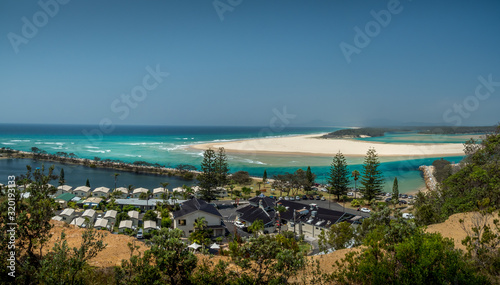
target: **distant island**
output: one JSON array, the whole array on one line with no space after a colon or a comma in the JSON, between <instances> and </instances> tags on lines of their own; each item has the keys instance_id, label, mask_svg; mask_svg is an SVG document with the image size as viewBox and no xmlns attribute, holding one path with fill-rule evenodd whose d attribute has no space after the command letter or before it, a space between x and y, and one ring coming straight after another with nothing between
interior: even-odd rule
<instances>
[{"instance_id":1,"label":"distant island","mask_svg":"<svg viewBox=\"0 0 500 285\"><path fill-rule=\"evenodd\" d=\"M490 133L495 131L496 127L494 126L481 126L471 127L467 126L455 127L446 126L432 127L427 126L425 127L402 127L380 128L367 128L345 129L338 130L321 136L321 138L352 138L375 137L381 137L385 135L385 133L392 132L415 132L418 134L440 134L444 135L461 134L475 134Z\"/></svg>"}]
</instances>

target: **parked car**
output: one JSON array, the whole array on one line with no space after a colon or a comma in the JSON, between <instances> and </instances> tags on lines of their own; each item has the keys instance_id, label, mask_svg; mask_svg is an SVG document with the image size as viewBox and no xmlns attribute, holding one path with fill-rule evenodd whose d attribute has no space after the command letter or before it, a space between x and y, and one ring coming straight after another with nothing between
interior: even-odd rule
<instances>
[{"instance_id":1,"label":"parked car","mask_svg":"<svg viewBox=\"0 0 500 285\"><path fill-rule=\"evenodd\" d=\"M289 201L291 199L287 196L285 196L284 200Z\"/></svg>"},{"instance_id":2,"label":"parked car","mask_svg":"<svg viewBox=\"0 0 500 285\"><path fill-rule=\"evenodd\" d=\"M386 193L386 197L391 197L392 195L392 193Z\"/></svg>"},{"instance_id":3,"label":"parked car","mask_svg":"<svg viewBox=\"0 0 500 285\"><path fill-rule=\"evenodd\" d=\"M403 198L408 198L408 195L407 194L403 194L402 197Z\"/></svg>"},{"instance_id":4,"label":"parked car","mask_svg":"<svg viewBox=\"0 0 500 285\"><path fill-rule=\"evenodd\" d=\"M349 192L348 191L347 196L354 196L354 193L353 192Z\"/></svg>"},{"instance_id":5,"label":"parked car","mask_svg":"<svg viewBox=\"0 0 500 285\"><path fill-rule=\"evenodd\" d=\"M409 199L413 199L414 198L413 195L409 195L408 198Z\"/></svg>"},{"instance_id":6,"label":"parked car","mask_svg":"<svg viewBox=\"0 0 500 285\"><path fill-rule=\"evenodd\" d=\"M295 199L293 196L289 198L290 201L294 201Z\"/></svg>"},{"instance_id":7,"label":"parked car","mask_svg":"<svg viewBox=\"0 0 500 285\"><path fill-rule=\"evenodd\" d=\"M236 227L243 229L245 226L244 224L239 221L235 221L234 224Z\"/></svg>"},{"instance_id":8,"label":"parked car","mask_svg":"<svg viewBox=\"0 0 500 285\"><path fill-rule=\"evenodd\" d=\"M323 197L325 196L321 197L321 201L326 201L325 197Z\"/></svg>"},{"instance_id":9,"label":"parked car","mask_svg":"<svg viewBox=\"0 0 500 285\"><path fill-rule=\"evenodd\" d=\"M414 216L412 214L408 213L403 213L402 217L406 219L414 219Z\"/></svg>"},{"instance_id":10,"label":"parked car","mask_svg":"<svg viewBox=\"0 0 500 285\"><path fill-rule=\"evenodd\" d=\"M296 196L295 199L296 201L300 201L301 200L300 196Z\"/></svg>"},{"instance_id":11,"label":"parked car","mask_svg":"<svg viewBox=\"0 0 500 285\"><path fill-rule=\"evenodd\" d=\"M309 200L314 200L315 199L314 196L310 195L312 196L309 196Z\"/></svg>"},{"instance_id":12,"label":"parked car","mask_svg":"<svg viewBox=\"0 0 500 285\"><path fill-rule=\"evenodd\" d=\"M386 198L385 201L386 202L388 203L392 201L392 198Z\"/></svg>"},{"instance_id":13,"label":"parked car","mask_svg":"<svg viewBox=\"0 0 500 285\"><path fill-rule=\"evenodd\" d=\"M320 200L321 199L319 195L317 195L316 198L316 200Z\"/></svg>"},{"instance_id":14,"label":"parked car","mask_svg":"<svg viewBox=\"0 0 500 285\"><path fill-rule=\"evenodd\" d=\"M302 200L307 200L308 199L307 195L303 195L302 198Z\"/></svg>"},{"instance_id":15,"label":"parked car","mask_svg":"<svg viewBox=\"0 0 500 285\"><path fill-rule=\"evenodd\" d=\"M141 227L138 231L137 236L136 234L137 239L142 239L143 237L143 230Z\"/></svg>"},{"instance_id":16,"label":"parked car","mask_svg":"<svg viewBox=\"0 0 500 285\"><path fill-rule=\"evenodd\" d=\"M366 208L361 208L360 211L365 213L369 213L372 211L370 209Z\"/></svg>"},{"instance_id":17,"label":"parked car","mask_svg":"<svg viewBox=\"0 0 500 285\"><path fill-rule=\"evenodd\" d=\"M405 200L399 200L399 203L402 204L407 204L409 203Z\"/></svg>"}]
</instances>

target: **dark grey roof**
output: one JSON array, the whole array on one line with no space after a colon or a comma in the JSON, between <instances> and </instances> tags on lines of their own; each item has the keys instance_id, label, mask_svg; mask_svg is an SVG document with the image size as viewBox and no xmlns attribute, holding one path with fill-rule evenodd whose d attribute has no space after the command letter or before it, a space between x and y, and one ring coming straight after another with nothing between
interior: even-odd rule
<instances>
[{"instance_id":1,"label":"dark grey roof","mask_svg":"<svg viewBox=\"0 0 500 285\"><path fill-rule=\"evenodd\" d=\"M295 202L291 201L282 200L277 203L289 208L288 210L281 214L281 218L288 221L293 221L294 219L293 214L294 210L300 210L305 207L308 211L307 215L302 215L296 214L296 222L301 221L305 223L310 220L310 224L315 224L322 221L324 221L317 226L327 227L338 222L345 221L351 223L354 221L350 219L356 216L351 214L324 208L316 207L312 210L310 206ZM316 211L316 214L313 218L312 211Z\"/></svg>"},{"instance_id":2,"label":"dark grey roof","mask_svg":"<svg viewBox=\"0 0 500 285\"><path fill-rule=\"evenodd\" d=\"M192 198L194 199L188 200L180 204L181 209L172 213L173 217L176 218L192 213L199 210L213 215L220 216L222 217L220 213L218 211L212 204L208 204L208 203L202 200L196 198Z\"/></svg>"},{"instance_id":3,"label":"dark grey roof","mask_svg":"<svg viewBox=\"0 0 500 285\"><path fill-rule=\"evenodd\" d=\"M276 201L275 199L267 197L267 196L262 197L260 196L256 196L258 197L254 197L248 200L251 205L258 206L260 201L261 203L262 201L262 206L266 209L274 208L274 205Z\"/></svg>"},{"instance_id":4,"label":"dark grey roof","mask_svg":"<svg viewBox=\"0 0 500 285\"><path fill-rule=\"evenodd\" d=\"M261 220L266 224L267 224L273 221L275 213L274 210L264 211L262 208L253 206L252 205L248 205L236 211L239 215L239 219L247 222L252 223L256 221L257 220Z\"/></svg>"}]
</instances>

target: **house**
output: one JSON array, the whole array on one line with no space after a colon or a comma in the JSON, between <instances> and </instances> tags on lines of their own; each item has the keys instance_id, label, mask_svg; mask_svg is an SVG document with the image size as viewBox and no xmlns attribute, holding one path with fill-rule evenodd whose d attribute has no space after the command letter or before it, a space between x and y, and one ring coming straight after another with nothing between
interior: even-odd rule
<instances>
[{"instance_id":1,"label":"house","mask_svg":"<svg viewBox=\"0 0 500 285\"><path fill-rule=\"evenodd\" d=\"M154 199L144 200L136 198L131 198L129 199L117 199L116 198L115 203L123 208L123 206L131 205L141 210L141 211L154 210L156 209L156 205L157 203L161 203L165 202L161 199ZM169 205L173 205L181 202L186 200L174 200L170 199L166 201Z\"/></svg>"},{"instance_id":2,"label":"house","mask_svg":"<svg viewBox=\"0 0 500 285\"><path fill-rule=\"evenodd\" d=\"M163 187L160 187L153 189L153 198L158 199L162 199L162 194L165 193L166 193L164 188Z\"/></svg>"},{"instance_id":3,"label":"house","mask_svg":"<svg viewBox=\"0 0 500 285\"><path fill-rule=\"evenodd\" d=\"M261 220L264 224L264 233L271 233L275 231L275 225L276 215L275 206L276 200L262 195L262 196L255 197L248 200L249 204L246 206L236 211L237 215L237 219L248 227L257 220Z\"/></svg>"},{"instance_id":4,"label":"house","mask_svg":"<svg viewBox=\"0 0 500 285\"><path fill-rule=\"evenodd\" d=\"M113 196L116 198L126 199L128 196L128 189L124 187L117 187L113 192Z\"/></svg>"},{"instance_id":5,"label":"house","mask_svg":"<svg viewBox=\"0 0 500 285\"><path fill-rule=\"evenodd\" d=\"M148 233L153 230L157 230L156 221L146 220L148 221L144 221L144 232L147 233Z\"/></svg>"},{"instance_id":6,"label":"house","mask_svg":"<svg viewBox=\"0 0 500 285\"><path fill-rule=\"evenodd\" d=\"M141 193L145 193L148 194L149 190L145 188L140 187L142 188L137 188L133 190L132 195L133 198L139 198L141 194Z\"/></svg>"},{"instance_id":7,"label":"house","mask_svg":"<svg viewBox=\"0 0 500 285\"><path fill-rule=\"evenodd\" d=\"M103 218L107 220L108 220L111 225L115 224L116 220L116 217L118 212L115 210L108 210L105 214Z\"/></svg>"},{"instance_id":8,"label":"house","mask_svg":"<svg viewBox=\"0 0 500 285\"><path fill-rule=\"evenodd\" d=\"M299 235L303 234L310 237L316 237L320 234L322 230L327 230L334 224L344 221L350 223L354 223L359 218L355 215L344 212L318 207L316 204L312 203L308 205L291 201L280 200L277 204L284 206L287 210L280 214L280 219L286 223L285 230L298 231Z\"/></svg>"},{"instance_id":9,"label":"house","mask_svg":"<svg viewBox=\"0 0 500 285\"><path fill-rule=\"evenodd\" d=\"M226 234L226 228L221 215L215 207L202 200L196 198L180 203L180 210L173 212L172 211L173 223L174 228L180 229L184 232L184 236L187 237L194 231L194 224L197 219L204 217L207 222L208 229L212 229L212 236L221 236Z\"/></svg>"},{"instance_id":10,"label":"house","mask_svg":"<svg viewBox=\"0 0 500 285\"><path fill-rule=\"evenodd\" d=\"M129 229L132 230L133 228L133 222L130 220L122 220L119 225L119 232L122 233L123 233L125 229Z\"/></svg>"},{"instance_id":11,"label":"house","mask_svg":"<svg viewBox=\"0 0 500 285\"><path fill-rule=\"evenodd\" d=\"M139 216L139 212L137 211L131 210L133 211L128 211L128 213L127 213L130 219L133 223L133 225L137 227L138 226Z\"/></svg>"},{"instance_id":12,"label":"house","mask_svg":"<svg viewBox=\"0 0 500 285\"><path fill-rule=\"evenodd\" d=\"M66 208L58 215L61 216L63 221L66 221L64 222L69 223L74 219L75 215L75 210L71 208Z\"/></svg>"},{"instance_id":13,"label":"house","mask_svg":"<svg viewBox=\"0 0 500 285\"><path fill-rule=\"evenodd\" d=\"M88 207L92 207L96 206L100 203L101 203L103 199L102 198L94 197L90 197L83 201L83 205L87 205Z\"/></svg>"},{"instance_id":14,"label":"house","mask_svg":"<svg viewBox=\"0 0 500 285\"><path fill-rule=\"evenodd\" d=\"M76 188L73 191L74 194L79 197L88 197L91 192L91 188L86 186L80 186Z\"/></svg>"},{"instance_id":15,"label":"house","mask_svg":"<svg viewBox=\"0 0 500 285\"><path fill-rule=\"evenodd\" d=\"M95 189L94 189L92 193L92 196L95 197L103 197L108 198L109 196L110 188L104 187L99 187Z\"/></svg>"},{"instance_id":16,"label":"house","mask_svg":"<svg viewBox=\"0 0 500 285\"><path fill-rule=\"evenodd\" d=\"M63 221L63 218L60 216L55 216L51 218L53 219L51 220L59 221Z\"/></svg>"},{"instance_id":17,"label":"house","mask_svg":"<svg viewBox=\"0 0 500 285\"><path fill-rule=\"evenodd\" d=\"M94 225L94 228L99 229L97 230L103 229L107 229L107 228L109 221L106 219L97 219Z\"/></svg>"},{"instance_id":18,"label":"house","mask_svg":"<svg viewBox=\"0 0 500 285\"><path fill-rule=\"evenodd\" d=\"M84 228L87 226L87 221L86 219L81 217L76 217L78 218L73 219L70 224L75 225L79 227Z\"/></svg>"},{"instance_id":19,"label":"house","mask_svg":"<svg viewBox=\"0 0 500 285\"><path fill-rule=\"evenodd\" d=\"M55 194L53 195L57 197L58 196L64 193L72 193L72 186L66 185L61 185L57 187L57 190Z\"/></svg>"},{"instance_id":20,"label":"house","mask_svg":"<svg viewBox=\"0 0 500 285\"><path fill-rule=\"evenodd\" d=\"M91 223L93 223L95 221L96 215L97 215L95 210L91 209L86 209L88 210L85 210L81 217L84 218L88 218Z\"/></svg>"},{"instance_id":21,"label":"house","mask_svg":"<svg viewBox=\"0 0 500 285\"><path fill-rule=\"evenodd\" d=\"M72 199L76 197L74 194L67 192L60 195L55 198L55 202L59 204L62 208L64 208L68 207L68 202L72 200Z\"/></svg>"}]
</instances>

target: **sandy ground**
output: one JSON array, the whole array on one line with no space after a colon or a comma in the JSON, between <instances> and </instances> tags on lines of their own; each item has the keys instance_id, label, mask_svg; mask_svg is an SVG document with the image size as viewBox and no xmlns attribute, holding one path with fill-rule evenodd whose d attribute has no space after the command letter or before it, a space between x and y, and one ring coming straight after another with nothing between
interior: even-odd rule
<instances>
[{"instance_id":1,"label":"sandy ground","mask_svg":"<svg viewBox=\"0 0 500 285\"><path fill-rule=\"evenodd\" d=\"M340 151L345 156L365 156L369 148L375 148L379 156L406 156L411 158L439 156L449 156L464 155L463 149L463 145L459 143L424 144L420 143L410 144L404 144L373 142L362 141L353 139L321 139L317 135L306 135L272 138L252 139L246 140L192 145L189 147L200 150L205 150L209 148L216 149L223 146L227 152L237 153L266 154L285 154L306 155L329 156L334 155Z\"/></svg>"},{"instance_id":2,"label":"sandy ground","mask_svg":"<svg viewBox=\"0 0 500 285\"><path fill-rule=\"evenodd\" d=\"M99 267L110 267L121 264L121 260L130 258L130 253L127 244L135 241L137 245L141 246L140 251L142 252L148 248L145 245L134 238L124 235L115 235L108 233L104 240L107 245L106 249L98 254L98 256L90 261L90 264ZM466 236L466 232L462 228L459 222L460 219L464 219L466 226L470 228L472 225L473 218L476 213L462 213L453 215L445 222L428 226L426 232L440 232L444 237L453 238L456 248L465 249L461 242ZM54 227L52 230L53 236L46 247L46 250L52 247L59 237L63 229L66 232L67 240L70 247L79 247L83 230L72 225L68 225L63 222L52 221ZM318 256L311 256L307 258L310 260L319 260L321 269L327 272L331 272L332 268L336 261L340 261L344 257L346 253L356 249L344 249L329 254ZM214 256L212 260L216 262L220 259L227 259L227 257ZM493 218L489 218L489 222L492 223ZM494 216L498 219L498 214Z\"/></svg>"}]
</instances>

